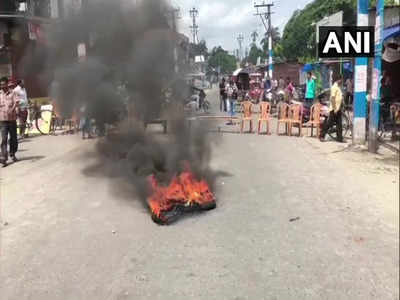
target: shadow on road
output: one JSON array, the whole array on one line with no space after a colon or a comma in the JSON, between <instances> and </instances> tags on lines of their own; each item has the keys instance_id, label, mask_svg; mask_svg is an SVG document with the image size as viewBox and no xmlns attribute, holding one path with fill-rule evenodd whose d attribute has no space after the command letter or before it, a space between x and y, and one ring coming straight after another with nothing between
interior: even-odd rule
<instances>
[{"instance_id":1,"label":"shadow on road","mask_svg":"<svg viewBox=\"0 0 400 300\"><path fill-rule=\"evenodd\" d=\"M35 162L41 160L45 158L45 156L24 156L26 157L21 157L20 156L19 161L28 161Z\"/></svg>"},{"instance_id":2,"label":"shadow on road","mask_svg":"<svg viewBox=\"0 0 400 300\"><path fill-rule=\"evenodd\" d=\"M25 139L20 139L18 140L18 144L27 143L33 142L29 139L27 138L23 138Z\"/></svg>"}]
</instances>

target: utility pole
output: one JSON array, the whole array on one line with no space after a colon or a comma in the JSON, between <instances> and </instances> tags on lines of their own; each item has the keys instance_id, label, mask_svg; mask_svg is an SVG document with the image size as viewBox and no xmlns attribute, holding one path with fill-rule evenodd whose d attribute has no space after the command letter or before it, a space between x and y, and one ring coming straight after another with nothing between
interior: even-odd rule
<instances>
[{"instance_id":1,"label":"utility pole","mask_svg":"<svg viewBox=\"0 0 400 300\"><path fill-rule=\"evenodd\" d=\"M238 57L241 62L243 54L242 46L244 39L244 38L243 34L239 34L238 38L237 38L239 45L239 50Z\"/></svg>"},{"instance_id":2,"label":"utility pole","mask_svg":"<svg viewBox=\"0 0 400 300\"><path fill-rule=\"evenodd\" d=\"M274 13L270 10L274 4L272 3L265 4L264 0L262 4L256 4L255 2L254 7L255 7L257 11L256 16L260 16L263 24L266 30L268 38L269 51L269 55L268 64L269 68L268 73L270 78L274 77L273 76L273 57L272 36L272 31L273 33L272 24L272 20L271 15ZM267 8L267 12L260 12L260 9L264 9L262 8Z\"/></svg>"},{"instance_id":3,"label":"utility pole","mask_svg":"<svg viewBox=\"0 0 400 300\"><path fill-rule=\"evenodd\" d=\"M197 9L193 7L189 12L192 19L192 26L190 26L191 32L192 30L193 40L193 44L197 44L198 40L198 28L199 28L196 22L196 18L198 17L199 13Z\"/></svg>"},{"instance_id":4,"label":"utility pole","mask_svg":"<svg viewBox=\"0 0 400 300\"><path fill-rule=\"evenodd\" d=\"M367 92L367 81L368 59L367 57L358 57L355 62L354 83L354 93L353 110L354 114L353 127L353 144L357 145L364 145L366 140L366 127L367 105L367 101L366 96ZM369 0L358 0L357 15L357 26L369 26L368 17Z\"/></svg>"},{"instance_id":5,"label":"utility pole","mask_svg":"<svg viewBox=\"0 0 400 300\"><path fill-rule=\"evenodd\" d=\"M372 77L372 99L370 105L369 130L369 139L368 146L369 152L377 153L378 149L378 145L377 134L379 122L380 110L381 88L381 76L382 54L383 42L382 35L383 37L384 17L384 0L378 0L376 6L376 12L375 35L375 48L374 67Z\"/></svg>"}]
</instances>

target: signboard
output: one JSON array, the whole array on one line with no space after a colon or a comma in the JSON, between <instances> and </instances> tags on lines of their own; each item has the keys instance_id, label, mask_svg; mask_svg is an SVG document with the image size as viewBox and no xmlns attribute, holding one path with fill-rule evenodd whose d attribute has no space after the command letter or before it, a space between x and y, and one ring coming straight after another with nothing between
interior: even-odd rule
<instances>
[{"instance_id":1,"label":"signboard","mask_svg":"<svg viewBox=\"0 0 400 300\"><path fill-rule=\"evenodd\" d=\"M355 67L355 71L356 77L355 75L354 92L356 92L356 93L365 91L365 87L367 86L367 65L358 65Z\"/></svg>"},{"instance_id":2,"label":"signboard","mask_svg":"<svg viewBox=\"0 0 400 300\"><path fill-rule=\"evenodd\" d=\"M376 36L374 28L366 26L359 26L331 27L321 26L319 29L319 34L318 51L319 57L325 58L344 57L374 57L374 36Z\"/></svg>"}]
</instances>

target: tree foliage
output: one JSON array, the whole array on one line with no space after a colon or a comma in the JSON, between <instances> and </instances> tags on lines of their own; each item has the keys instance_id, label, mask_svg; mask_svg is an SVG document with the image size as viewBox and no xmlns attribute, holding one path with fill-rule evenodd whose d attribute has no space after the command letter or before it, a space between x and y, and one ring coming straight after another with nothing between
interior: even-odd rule
<instances>
[{"instance_id":1,"label":"tree foliage","mask_svg":"<svg viewBox=\"0 0 400 300\"><path fill-rule=\"evenodd\" d=\"M281 34L280 36L279 28L277 27L273 27L272 30L272 39L273 45L275 45L279 43L281 39ZM264 51L268 51L269 47L268 42L269 44L269 41L267 33L266 33L264 37L261 41L261 44Z\"/></svg>"},{"instance_id":2,"label":"tree foliage","mask_svg":"<svg viewBox=\"0 0 400 300\"><path fill-rule=\"evenodd\" d=\"M252 44L256 44L258 36L259 36L256 30L254 30L251 34L252 40Z\"/></svg>"},{"instance_id":3,"label":"tree foliage","mask_svg":"<svg viewBox=\"0 0 400 300\"><path fill-rule=\"evenodd\" d=\"M396 4L396 0L385 0L385 6L390 6L399 5L398 2ZM370 0L370 7L376 7L377 0Z\"/></svg>"},{"instance_id":4,"label":"tree foliage","mask_svg":"<svg viewBox=\"0 0 400 300\"><path fill-rule=\"evenodd\" d=\"M316 27L312 24L326 17L342 10L344 14L344 23L347 25L355 25L356 21L356 8L357 0L316 0L309 4L302 10L296 10L287 24L284 29L281 42L282 48L282 55L290 60L295 60L306 61L315 58L316 48Z\"/></svg>"},{"instance_id":5,"label":"tree foliage","mask_svg":"<svg viewBox=\"0 0 400 300\"><path fill-rule=\"evenodd\" d=\"M257 63L258 58L260 57L264 59L266 58L266 53L261 49L254 44L251 47L247 57L246 56L245 61L250 63L254 65L258 64Z\"/></svg>"},{"instance_id":6,"label":"tree foliage","mask_svg":"<svg viewBox=\"0 0 400 300\"><path fill-rule=\"evenodd\" d=\"M217 47L214 47L210 53L209 52L209 57L208 61L209 67L216 69L221 66L221 73L229 74L233 72L236 68L236 60L235 56L229 54L228 51L224 50L221 46Z\"/></svg>"},{"instance_id":7,"label":"tree foliage","mask_svg":"<svg viewBox=\"0 0 400 300\"><path fill-rule=\"evenodd\" d=\"M315 60L316 56L316 28L315 23L328 16L343 10L343 17L344 25L356 25L357 0L315 0L303 9L295 11L289 21L286 25L283 32L282 38L280 39L278 30L274 29L273 34L274 56L279 59L293 60L297 60L301 62L309 62ZM265 38L261 41L264 51L268 51L268 39ZM385 0L385 5L395 5L397 0ZM375 7L377 0L370 0L370 8Z\"/></svg>"}]
</instances>

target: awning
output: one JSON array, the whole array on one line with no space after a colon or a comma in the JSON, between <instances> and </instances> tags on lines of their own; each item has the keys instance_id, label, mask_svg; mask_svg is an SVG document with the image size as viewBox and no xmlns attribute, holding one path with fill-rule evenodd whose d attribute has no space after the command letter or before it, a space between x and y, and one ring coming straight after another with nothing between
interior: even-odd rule
<instances>
[{"instance_id":1,"label":"awning","mask_svg":"<svg viewBox=\"0 0 400 300\"><path fill-rule=\"evenodd\" d=\"M396 36L400 36L400 24L398 24L384 29L383 34L383 40L387 40L388 39Z\"/></svg>"},{"instance_id":2,"label":"awning","mask_svg":"<svg viewBox=\"0 0 400 300\"><path fill-rule=\"evenodd\" d=\"M312 64L307 64L305 65L304 66L302 70L304 71L302 72L310 72L314 69Z\"/></svg>"},{"instance_id":3,"label":"awning","mask_svg":"<svg viewBox=\"0 0 400 300\"><path fill-rule=\"evenodd\" d=\"M234 71L232 75L234 76L238 76L241 72L243 69L239 68L241 69L236 69L238 70Z\"/></svg>"},{"instance_id":4,"label":"awning","mask_svg":"<svg viewBox=\"0 0 400 300\"><path fill-rule=\"evenodd\" d=\"M232 75L234 76L238 76L240 74L249 74L249 71L244 68L239 68L241 69L236 69L238 70L234 71Z\"/></svg>"}]
</instances>

